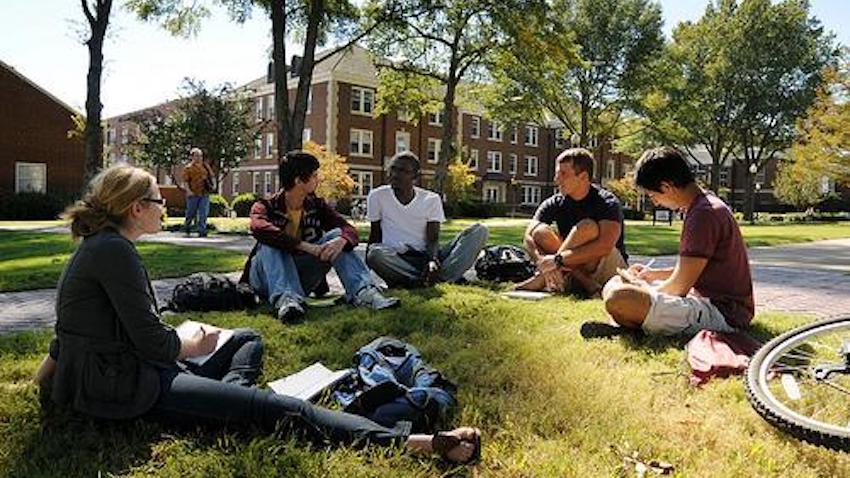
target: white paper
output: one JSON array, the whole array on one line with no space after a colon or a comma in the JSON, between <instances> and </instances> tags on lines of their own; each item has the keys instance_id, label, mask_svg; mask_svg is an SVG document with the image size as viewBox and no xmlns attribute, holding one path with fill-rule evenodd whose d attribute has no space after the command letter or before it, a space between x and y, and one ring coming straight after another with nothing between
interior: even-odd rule
<instances>
[{"instance_id":1,"label":"white paper","mask_svg":"<svg viewBox=\"0 0 850 478\"><path fill-rule=\"evenodd\" d=\"M791 374L782 374L780 380L784 390L789 399L794 401L802 399L802 395L796 380Z\"/></svg>"},{"instance_id":2,"label":"white paper","mask_svg":"<svg viewBox=\"0 0 850 478\"><path fill-rule=\"evenodd\" d=\"M324 389L333 385L349 375L352 372L348 369L336 371L332 371L319 362L317 362L298 372L267 384L277 394L290 396L304 400L309 400L315 397Z\"/></svg>"},{"instance_id":3,"label":"white paper","mask_svg":"<svg viewBox=\"0 0 850 478\"><path fill-rule=\"evenodd\" d=\"M512 298L530 300L540 300L552 296L552 294L548 292L540 291L535 291L516 290L512 291L501 292L501 296L508 298Z\"/></svg>"},{"instance_id":4,"label":"white paper","mask_svg":"<svg viewBox=\"0 0 850 478\"><path fill-rule=\"evenodd\" d=\"M181 339L187 339L192 337L203 327L207 333L215 331L219 331L219 338L214 351L210 354L183 359L184 361L193 363L199 366L202 365L213 355L233 336L234 332L232 329L221 329L211 325L193 321L186 321L177 326L175 329Z\"/></svg>"}]
</instances>

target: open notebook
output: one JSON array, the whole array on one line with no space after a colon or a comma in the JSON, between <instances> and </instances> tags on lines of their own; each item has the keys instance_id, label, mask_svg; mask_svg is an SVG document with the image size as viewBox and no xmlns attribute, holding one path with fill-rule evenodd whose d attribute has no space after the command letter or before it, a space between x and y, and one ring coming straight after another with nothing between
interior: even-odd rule
<instances>
[{"instance_id":1,"label":"open notebook","mask_svg":"<svg viewBox=\"0 0 850 478\"><path fill-rule=\"evenodd\" d=\"M534 291L515 290L511 291L507 291L500 293L500 296L507 298L519 299L528 300L541 300L548 297L552 297L552 293L548 292L540 291Z\"/></svg>"},{"instance_id":2,"label":"open notebook","mask_svg":"<svg viewBox=\"0 0 850 478\"><path fill-rule=\"evenodd\" d=\"M269 383L268 386L277 394L290 396L304 400L309 400L315 398L323 390L330 387L351 374L351 370L347 369L335 371L329 369L319 362L316 362L308 367L291 375Z\"/></svg>"},{"instance_id":3,"label":"open notebook","mask_svg":"<svg viewBox=\"0 0 850 478\"><path fill-rule=\"evenodd\" d=\"M193 337L202 326L206 332L220 331L219 339L215 349L212 353L206 355L193 357L184 359L185 362L190 362L196 365L201 366L219 350L233 336L234 332L232 329L221 329L214 326L193 321L187 320L176 327L176 331L181 339Z\"/></svg>"}]
</instances>

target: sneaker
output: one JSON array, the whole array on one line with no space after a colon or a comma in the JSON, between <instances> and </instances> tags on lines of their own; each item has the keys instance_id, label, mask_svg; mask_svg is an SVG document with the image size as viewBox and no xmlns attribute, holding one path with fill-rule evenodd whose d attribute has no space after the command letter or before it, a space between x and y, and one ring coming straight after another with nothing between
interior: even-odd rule
<instances>
[{"instance_id":1,"label":"sneaker","mask_svg":"<svg viewBox=\"0 0 850 478\"><path fill-rule=\"evenodd\" d=\"M289 296L282 296L277 302L278 311L277 316L280 321L285 323L290 322L295 322L303 318L305 311L304 304L296 298Z\"/></svg>"},{"instance_id":2,"label":"sneaker","mask_svg":"<svg viewBox=\"0 0 850 478\"><path fill-rule=\"evenodd\" d=\"M373 310L380 310L395 307L401 304L398 298L384 296L377 287L372 285L364 287L356 294L353 302L355 306L362 307L367 307Z\"/></svg>"}]
</instances>

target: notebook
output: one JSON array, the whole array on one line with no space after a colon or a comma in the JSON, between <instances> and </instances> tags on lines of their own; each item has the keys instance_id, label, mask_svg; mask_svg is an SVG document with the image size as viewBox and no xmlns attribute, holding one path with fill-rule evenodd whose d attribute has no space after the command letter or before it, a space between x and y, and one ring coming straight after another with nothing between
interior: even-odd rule
<instances>
[{"instance_id":1,"label":"notebook","mask_svg":"<svg viewBox=\"0 0 850 478\"><path fill-rule=\"evenodd\" d=\"M290 396L304 400L309 400L315 398L323 390L334 385L351 374L351 370L347 369L335 371L329 369L319 362L316 362L308 367L291 375L269 383L268 386L277 394Z\"/></svg>"},{"instance_id":2,"label":"notebook","mask_svg":"<svg viewBox=\"0 0 850 478\"><path fill-rule=\"evenodd\" d=\"M513 291L507 291L500 294L502 297L509 298L521 299L526 300L541 300L548 297L552 297L552 293L541 291L533 291L515 290Z\"/></svg>"},{"instance_id":3,"label":"notebook","mask_svg":"<svg viewBox=\"0 0 850 478\"><path fill-rule=\"evenodd\" d=\"M202 326L206 332L216 331L220 331L219 338L214 351L210 354L183 359L184 362L189 362L199 366L203 365L207 361L233 336L234 332L232 329L222 329L208 324L187 320L182 323L175 329L178 335L182 339L187 339L193 337Z\"/></svg>"}]
</instances>

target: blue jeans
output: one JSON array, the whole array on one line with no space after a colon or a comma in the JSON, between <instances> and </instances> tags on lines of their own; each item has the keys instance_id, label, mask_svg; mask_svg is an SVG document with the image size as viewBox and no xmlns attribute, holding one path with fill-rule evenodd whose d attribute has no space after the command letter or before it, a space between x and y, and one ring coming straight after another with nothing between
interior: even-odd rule
<instances>
[{"instance_id":1,"label":"blue jeans","mask_svg":"<svg viewBox=\"0 0 850 478\"><path fill-rule=\"evenodd\" d=\"M288 432L317 444L336 443L363 445L370 442L384 445L401 444L410 433L410 423L400 422L391 427L386 427L360 416L328 410L296 398L275 394L271 390L252 387L260 368L263 348L260 336L250 329L238 329L232 339L202 366L187 373L174 367L161 371L161 391L157 403L144 417L171 425L191 426L202 425L218 425L257 426L272 433L279 425Z\"/></svg>"},{"instance_id":2,"label":"blue jeans","mask_svg":"<svg viewBox=\"0 0 850 478\"><path fill-rule=\"evenodd\" d=\"M199 195L190 195L186 196L186 212L184 225L187 233L190 231L191 223L197 219L198 232L202 235L206 233L206 226L210 205L210 198L208 194Z\"/></svg>"},{"instance_id":3,"label":"blue jeans","mask_svg":"<svg viewBox=\"0 0 850 478\"><path fill-rule=\"evenodd\" d=\"M372 278L363 260L352 251L342 251L333 263L324 262L311 255L299 253L292 253L263 244L258 244L258 248L252 260L249 277L250 283L254 291L262 297L266 297L272 306L276 305L280 297L287 296L302 302L307 294L315 288L326 275L332 266L335 269L345 290L346 299L350 301L361 288L372 284ZM328 231L317 243L322 244L341 236L340 229Z\"/></svg>"}]
</instances>

